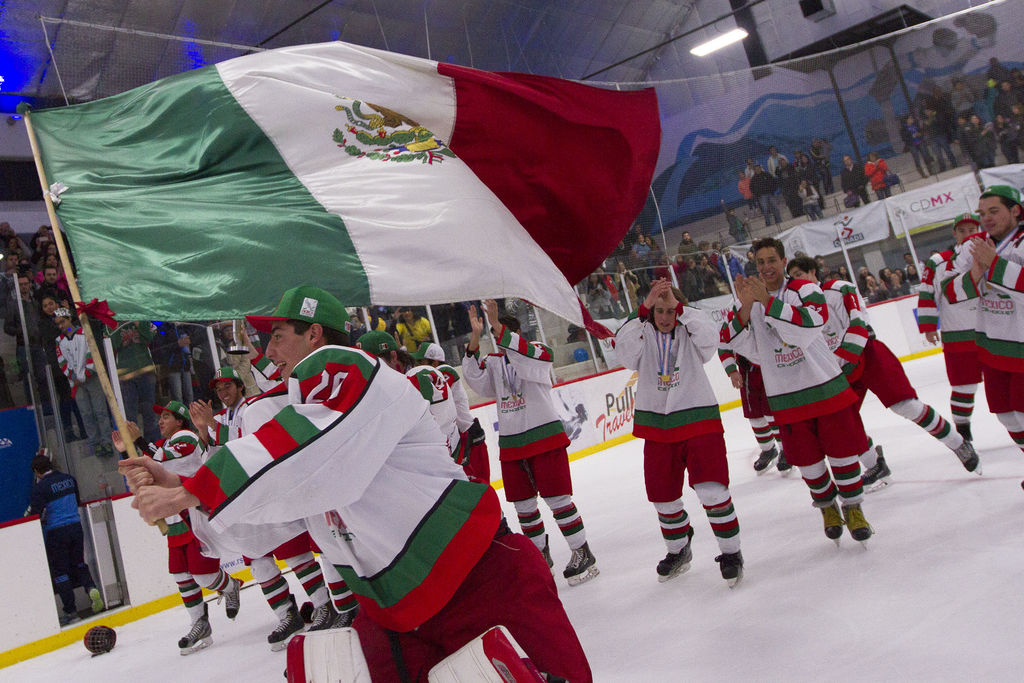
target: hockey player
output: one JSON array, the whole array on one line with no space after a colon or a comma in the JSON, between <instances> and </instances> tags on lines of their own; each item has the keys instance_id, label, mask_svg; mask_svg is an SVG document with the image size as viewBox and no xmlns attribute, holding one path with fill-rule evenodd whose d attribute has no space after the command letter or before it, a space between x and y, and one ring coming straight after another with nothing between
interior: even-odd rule
<instances>
[{"instance_id":1,"label":"hockey player","mask_svg":"<svg viewBox=\"0 0 1024 683\"><path fill-rule=\"evenodd\" d=\"M228 619L235 619L240 605L240 581L221 570L219 559L205 556L200 551L200 544L192 532L188 520L187 504L173 509L169 508L160 517L166 518L169 555L169 570L176 582L184 604L192 621L190 631L178 641L180 654L189 655L212 644L212 630L209 622L207 605L204 601L200 586L223 593ZM196 433L189 429L189 413L183 403L171 400L164 406L154 406L153 410L159 415L158 426L163 439L157 442L148 444L143 441L138 427L133 422L128 422L128 429L140 452L149 455L148 459L162 464L168 472L185 477L192 475L200 468L204 449ZM125 452L125 445L118 431L113 431L113 444L119 452Z\"/></svg>"},{"instance_id":2,"label":"hockey player","mask_svg":"<svg viewBox=\"0 0 1024 683\"><path fill-rule=\"evenodd\" d=\"M445 363L444 353L439 345L432 343L422 345L412 357L419 364L435 368L451 379L456 409L457 421L463 448L468 450L468 456L464 459L462 466L471 480L487 483L490 481L490 467L484 432L478 420L472 416L466 391L455 369Z\"/></svg>"},{"instance_id":3,"label":"hockey player","mask_svg":"<svg viewBox=\"0 0 1024 683\"><path fill-rule=\"evenodd\" d=\"M331 606L323 572L314 555L308 534L304 531L278 546L269 554L257 558L243 557L254 578L258 583L269 605L280 621L267 638L271 650L276 651L285 648L289 638L304 627L295 599L275 560L279 559L291 568L312 602L314 609L313 626L325 628L324 622L329 619L332 623L338 619ZM255 430L254 426L246 430L245 416L249 405L244 396L244 384L231 367L221 367L210 382L210 388L215 391L224 408L214 415L209 402L199 401L190 404L190 415L205 443L216 448ZM347 619L350 624L354 614Z\"/></svg>"},{"instance_id":4,"label":"hockey player","mask_svg":"<svg viewBox=\"0 0 1024 683\"><path fill-rule=\"evenodd\" d=\"M453 460L472 478L468 465L470 453L469 439L464 435L473 422L465 389L456 370L444 362L443 351L439 345L426 342L410 356L418 364L405 371L413 384L430 403L430 410L447 441Z\"/></svg>"},{"instance_id":5,"label":"hockey player","mask_svg":"<svg viewBox=\"0 0 1024 683\"><path fill-rule=\"evenodd\" d=\"M325 291L306 286L287 291L272 316L250 319L256 326L273 326L267 353L288 379L289 404L259 430L219 449L193 477L181 479L148 460L126 460L120 464L136 493L136 504L144 519L154 519L172 509L203 505L213 527L226 530L237 524L285 522L303 517L314 539L330 561L339 566L362 606L354 623L374 681L401 681L400 669L419 680L431 666L491 626L503 623L540 669L577 683L593 680L586 658L560 603L552 577L532 542L505 527L495 491L486 485L469 482L451 460L425 402L406 378L383 367L381 361L359 350L326 344L324 330L341 330L348 317L340 302Z\"/></svg>"},{"instance_id":6,"label":"hockey player","mask_svg":"<svg viewBox=\"0 0 1024 683\"><path fill-rule=\"evenodd\" d=\"M499 351L480 360L479 346L484 324L473 305L470 309L471 335L462 364L463 378L478 395L496 399L499 431L499 456L506 500L515 506L523 533L532 539L551 567L550 549L537 501L538 493L551 510L572 553L563 575L571 587L599 575L595 557L588 547L582 518L572 499L572 484L566 448L570 442L551 400L551 350L542 344L528 341L519 336L519 320L511 316L499 317L496 300L486 300L484 306L487 320Z\"/></svg>"},{"instance_id":7,"label":"hockey player","mask_svg":"<svg viewBox=\"0 0 1024 683\"><path fill-rule=\"evenodd\" d=\"M105 457L113 455L113 448L106 440L106 435L112 431L109 410L98 378L95 374L94 362L81 326L73 325L70 312L67 308L59 308L54 311L55 322L61 332L57 339L57 358L59 366L71 385L71 394L78 407L83 419L90 448L96 455Z\"/></svg>"},{"instance_id":8,"label":"hockey player","mask_svg":"<svg viewBox=\"0 0 1024 683\"><path fill-rule=\"evenodd\" d=\"M824 336L830 350L836 355L849 382L859 398L857 410L868 391L876 395L885 407L916 424L953 451L967 471L980 474L979 459L971 444L955 431L936 410L919 399L899 361L889 348L876 338L868 320L866 308L854 284L840 280L828 280L822 286L828 308L828 318L823 327ZM862 479L866 487L871 487L887 478L891 474L880 447L874 447L870 439L868 447L859 457L864 471ZM787 273L794 279L817 281L817 267L813 259L802 255L787 262Z\"/></svg>"},{"instance_id":9,"label":"hockey player","mask_svg":"<svg viewBox=\"0 0 1024 683\"><path fill-rule=\"evenodd\" d=\"M977 387L983 378L975 339L975 328L977 321L977 299L971 299L954 305L941 295L940 287L945 280L955 275L954 260L964 250L963 243L979 229L981 222L978 213L962 213L955 218L953 224L954 248L934 254L925 262L921 278L917 314L918 328L930 344L937 344L941 336L942 348L948 380L951 386L951 410L956 430L968 441L972 440L970 425Z\"/></svg>"},{"instance_id":10,"label":"hockey player","mask_svg":"<svg viewBox=\"0 0 1024 683\"><path fill-rule=\"evenodd\" d=\"M873 533L861 509L863 490L858 456L868 448L868 440L854 405L857 400L821 333L829 312L821 289L812 282L786 278L784 245L776 239L768 238L754 242L755 259L760 279L740 276L735 280L739 302L722 334L722 341L761 366L770 408L780 430L782 442L790 462L800 468L801 474L811 493L813 505L822 511L826 536L838 544L844 523L855 540L865 542ZM835 503L837 496L842 502L842 509Z\"/></svg>"},{"instance_id":11,"label":"hockey player","mask_svg":"<svg viewBox=\"0 0 1024 683\"><path fill-rule=\"evenodd\" d=\"M681 495L686 473L706 512L721 553L715 558L722 576L732 588L742 577L743 560L740 550L739 525L730 495L726 449L718 404L703 365L714 356L719 340L719 330L705 313L684 305L685 297L664 278L655 282L645 300L616 333L616 350L624 366L637 372L633 436L644 439L644 477L648 498L655 507L669 554L656 565L659 581L664 582L689 569L692 558L691 540L693 533Z\"/></svg>"},{"instance_id":12,"label":"hockey player","mask_svg":"<svg viewBox=\"0 0 1024 683\"><path fill-rule=\"evenodd\" d=\"M792 466L786 459L784 450L775 445L781 446L778 427L775 423L769 408L760 367L745 357L736 353L726 345L719 343L718 357L733 386L740 391L743 414L748 419L761 452L752 466L759 476L764 474L778 458L776 467L780 474L787 476L792 472Z\"/></svg>"},{"instance_id":13,"label":"hockey player","mask_svg":"<svg viewBox=\"0 0 1024 683\"><path fill-rule=\"evenodd\" d=\"M985 189L979 201L979 213L984 234L972 237L956 263L957 275L946 280L941 287L947 302L954 303L978 299L978 310L976 339L989 408L1006 428L1014 442L1024 451L1024 315L1021 311L1024 306L1024 226L1019 225L1024 215L1021 194L1017 188L1005 185L995 185Z\"/></svg>"}]
</instances>

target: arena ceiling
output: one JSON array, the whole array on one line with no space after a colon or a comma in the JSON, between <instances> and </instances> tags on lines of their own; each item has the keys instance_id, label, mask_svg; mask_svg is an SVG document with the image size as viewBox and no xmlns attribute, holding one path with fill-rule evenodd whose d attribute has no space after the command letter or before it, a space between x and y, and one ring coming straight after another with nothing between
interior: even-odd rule
<instances>
[{"instance_id":1,"label":"arena ceiling","mask_svg":"<svg viewBox=\"0 0 1024 683\"><path fill-rule=\"evenodd\" d=\"M325 0L0 0L0 110L9 111L23 98L43 106L90 100L116 93L165 76L242 54L247 50L337 40L489 70L513 71L580 79L659 44L690 20L700 0ZM656 51L607 70L596 79L603 81L644 81Z\"/></svg>"}]
</instances>

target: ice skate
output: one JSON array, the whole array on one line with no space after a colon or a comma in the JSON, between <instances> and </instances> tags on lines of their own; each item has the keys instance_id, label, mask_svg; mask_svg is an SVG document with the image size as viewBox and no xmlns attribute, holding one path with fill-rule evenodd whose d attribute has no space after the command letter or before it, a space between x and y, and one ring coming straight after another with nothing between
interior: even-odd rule
<instances>
[{"instance_id":1,"label":"ice skate","mask_svg":"<svg viewBox=\"0 0 1024 683\"><path fill-rule=\"evenodd\" d=\"M970 423L955 423L955 427L957 432L962 436L965 441L973 441L971 427Z\"/></svg>"},{"instance_id":2,"label":"ice skate","mask_svg":"<svg viewBox=\"0 0 1024 683\"><path fill-rule=\"evenodd\" d=\"M290 605L284 618L282 618L277 626L267 637L267 641L270 646L271 651L278 651L285 648L291 636L303 629L304 623L296 606L294 598L289 596Z\"/></svg>"},{"instance_id":3,"label":"ice skate","mask_svg":"<svg viewBox=\"0 0 1024 683\"><path fill-rule=\"evenodd\" d=\"M792 466L786 459L784 451L780 450L776 467L779 473L783 476L787 476L792 473Z\"/></svg>"},{"instance_id":4,"label":"ice skate","mask_svg":"<svg viewBox=\"0 0 1024 683\"><path fill-rule=\"evenodd\" d=\"M212 644L212 630L208 618L208 607L204 602L203 609L203 614L197 619L193 623L188 633L178 641L179 651L182 656L186 656L191 654Z\"/></svg>"},{"instance_id":5,"label":"ice skate","mask_svg":"<svg viewBox=\"0 0 1024 683\"><path fill-rule=\"evenodd\" d=\"M839 546L844 522L841 512L837 504L833 502L826 507L820 508L823 516L825 535Z\"/></svg>"},{"instance_id":6,"label":"ice skate","mask_svg":"<svg viewBox=\"0 0 1024 683\"><path fill-rule=\"evenodd\" d=\"M692 559L692 551L689 543L677 553L668 553L665 558L658 563L657 568L658 578L659 582L665 582L680 574L685 573L690 567Z\"/></svg>"},{"instance_id":7,"label":"ice skate","mask_svg":"<svg viewBox=\"0 0 1024 683\"><path fill-rule=\"evenodd\" d=\"M220 592L217 600L218 604L223 598L225 605L226 615L229 619L234 620L238 613L240 606L240 594L241 582L233 577L229 577L229 582L226 588Z\"/></svg>"},{"instance_id":8,"label":"ice skate","mask_svg":"<svg viewBox=\"0 0 1024 683\"><path fill-rule=\"evenodd\" d=\"M596 559L590 551L587 543L584 544L578 548L572 550L572 554L569 562L562 574L567 580L570 586L578 585L595 577L599 574L599 570L596 566Z\"/></svg>"},{"instance_id":9,"label":"ice skate","mask_svg":"<svg viewBox=\"0 0 1024 683\"><path fill-rule=\"evenodd\" d=\"M719 563L721 574L731 589L742 579L743 573L743 560L741 552L739 551L733 553L727 553L716 556L715 561Z\"/></svg>"},{"instance_id":10,"label":"ice skate","mask_svg":"<svg viewBox=\"0 0 1024 683\"><path fill-rule=\"evenodd\" d=\"M873 535L873 530L866 520L859 504L843 505L843 512L845 519L845 523L852 537L866 546L866 542Z\"/></svg>"},{"instance_id":11,"label":"ice skate","mask_svg":"<svg viewBox=\"0 0 1024 683\"><path fill-rule=\"evenodd\" d=\"M554 572L553 568L554 564L551 556L548 539L547 535L545 535L545 540L543 548L541 549L541 553L545 560L550 570Z\"/></svg>"},{"instance_id":12,"label":"ice skate","mask_svg":"<svg viewBox=\"0 0 1024 683\"><path fill-rule=\"evenodd\" d=\"M758 476L763 475L770 467L776 459L778 455L778 450L774 445L770 450L762 451L754 463L753 467Z\"/></svg>"},{"instance_id":13,"label":"ice skate","mask_svg":"<svg viewBox=\"0 0 1024 683\"><path fill-rule=\"evenodd\" d=\"M866 492L871 493L879 490L889 484L888 479L891 473L881 452L881 447L879 446L875 448L878 453L876 464L871 468L865 471L862 476L862 482Z\"/></svg>"},{"instance_id":14,"label":"ice skate","mask_svg":"<svg viewBox=\"0 0 1024 683\"><path fill-rule=\"evenodd\" d=\"M314 611L308 630L310 632L340 628L349 627L358 611L357 607L341 613L336 611L331 603L326 603Z\"/></svg>"},{"instance_id":15,"label":"ice skate","mask_svg":"<svg viewBox=\"0 0 1024 683\"><path fill-rule=\"evenodd\" d=\"M968 472L972 472L980 476L982 473L981 465L979 457L970 441L965 439L960 447L955 450L954 452L964 467Z\"/></svg>"}]
</instances>

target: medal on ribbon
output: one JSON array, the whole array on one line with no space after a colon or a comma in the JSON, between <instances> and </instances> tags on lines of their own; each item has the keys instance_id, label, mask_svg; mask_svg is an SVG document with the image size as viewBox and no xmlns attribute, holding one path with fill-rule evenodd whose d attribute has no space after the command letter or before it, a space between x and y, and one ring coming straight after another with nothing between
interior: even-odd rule
<instances>
[{"instance_id":1,"label":"medal on ribbon","mask_svg":"<svg viewBox=\"0 0 1024 683\"><path fill-rule=\"evenodd\" d=\"M672 361L670 352L673 335L672 333L663 333L659 331L656 334L656 338L658 354L658 367L660 374L660 379L662 383L667 384L671 381L671 367Z\"/></svg>"}]
</instances>

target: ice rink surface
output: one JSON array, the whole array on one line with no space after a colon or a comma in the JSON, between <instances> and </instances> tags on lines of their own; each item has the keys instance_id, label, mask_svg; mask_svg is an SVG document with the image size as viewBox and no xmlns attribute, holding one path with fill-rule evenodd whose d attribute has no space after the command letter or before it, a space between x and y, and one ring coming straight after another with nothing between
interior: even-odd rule
<instances>
[{"instance_id":1,"label":"ice rink surface","mask_svg":"<svg viewBox=\"0 0 1024 683\"><path fill-rule=\"evenodd\" d=\"M574 494L602 574L592 581L570 589L560 575L569 554L546 507L541 506L549 532L561 597L586 650L597 682L859 680L863 681L1020 680L1024 646L1024 611L1022 527L1024 457L989 411L980 388L973 423L975 445L981 457L984 477L965 472L954 454L915 425L886 410L870 395L864 405L863 421L892 468L891 486L867 496L863 509L876 534L865 548L844 534L840 548L823 535L821 516L796 472L784 479L774 470L758 478L751 468L757 445L739 409L724 412L734 503L740 520L745 576L739 585L729 590L713 560L718 548L695 494L688 488L683 495L695 530L691 571L663 584L657 581L655 565L666 554L653 508L645 499L642 475L642 441L635 440L573 462ZM227 621L222 606L210 605L215 644L192 656L180 657L175 642L190 626L181 606L117 628L117 646L111 653L92 658L80 642L0 671L0 681L213 681L280 682L285 665L284 652L271 653L264 640L276 622L257 587L243 590L241 612L234 623ZM921 397L949 418L949 390L940 354L905 363L904 367ZM303 596L293 576L288 575L296 596ZM506 514L514 525L515 511L506 503Z\"/></svg>"}]
</instances>

